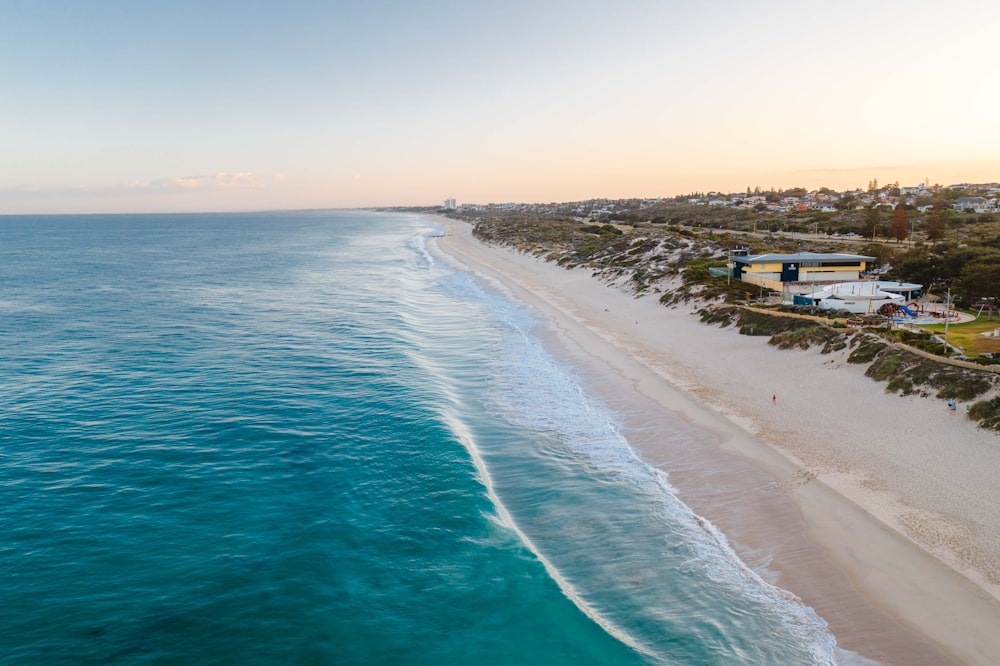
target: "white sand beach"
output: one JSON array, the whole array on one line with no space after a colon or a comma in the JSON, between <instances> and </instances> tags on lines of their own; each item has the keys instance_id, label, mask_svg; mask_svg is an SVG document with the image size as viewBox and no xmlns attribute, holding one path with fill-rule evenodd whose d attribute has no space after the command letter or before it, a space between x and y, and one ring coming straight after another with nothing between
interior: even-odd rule
<instances>
[{"instance_id":1,"label":"white sand beach","mask_svg":"<svg viewBox=\"0 0 1000 666\"><path fill-rule=\"evenodd\" d=\"M435 217L447 230L432 246L494 288L530 306L544 322L538 328L551 352L577 368L588 390L621 413L627 437L647 461L664 469L683 501L722 530L742 558L771 582L797 595L827 621L840 647L885 664L995 664L1000 658L1000 436L977 429L961 412L949 412L943 400L892 395L863 374L864 368L844 363L845 354L775 350L764 337L750 337L701 323L690 307L665 308L654 295L640 298L593 278L586 270L569 270L511 250L483 245L472 236L469 224ZM701 435L679 443L658 425L664 414L681 415Z\"/></svg>"}]
</instances>

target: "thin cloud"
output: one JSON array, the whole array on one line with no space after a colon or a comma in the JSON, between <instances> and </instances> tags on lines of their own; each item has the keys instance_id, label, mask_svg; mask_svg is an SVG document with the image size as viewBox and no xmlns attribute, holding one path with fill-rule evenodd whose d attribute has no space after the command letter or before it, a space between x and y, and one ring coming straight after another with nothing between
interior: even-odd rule
<instances>
[{"instance_id":1,"label":"thin cloud","mask_svg":"<svg viewBox=\"0 0 1000 666\"><path fill-rule=\"evenodd\" d=\"M124 185L102 186L43 186L32 182L8 187L0 187L0 194L11 195L47 195L73 197L102 196L112 194L187 192L198 191L207 192L240 189L262 189L285 182L288 178L283 174L256 174L248 172L239 172L233 173L220 172L210 175L168 177L149 181L134 180Z\"/></svg>"},{"instance_id":2,"label":"thin cloud","mask_svg":"<svg viewBox=\"0 0 1000 666\"><path fill-rule=\"evenodd\" d=\"M801 169L795 170L794 173L812 174L833 173L853 173L869 171L875 171L898 170L906 168L901 166L868 166L864 167L832 168L823 168Z\"/></svg>"},{"instance_id":3,"label":"thin cloud","mask_svg":"<svg viewBox=\"0 0 1000 666\"><path fill-rule=\"evenodd\" d=\"M190 191L194 190L209 191L214 191L226 189L260 189L285 180L285 176L281 174L271 174L263 175L246 172L229 173L225 172L219 172L209 175L177 176L154 180L149 182L135 181L129 184L128 189L150 191Z\"/></svg>"}]
</instances>

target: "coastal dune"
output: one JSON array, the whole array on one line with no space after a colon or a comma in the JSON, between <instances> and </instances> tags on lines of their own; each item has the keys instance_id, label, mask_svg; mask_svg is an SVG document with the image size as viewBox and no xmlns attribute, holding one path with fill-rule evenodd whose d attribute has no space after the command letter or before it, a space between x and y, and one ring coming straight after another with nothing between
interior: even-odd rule
<instances>
[{"instance_id":1,"label":"coastal dune","mask_svg":"<svg viewBox=\"0 0 1000 666\"><path fill-rule=\"evenodd\" d=\"M431 245L438 254L479 276L488 286L531 307L542 319L538 331L552 354L576 367L587 390L621 414L625 435L646 461L664 470L683 501L722 530L742 559L770 582L797 595L828 622L840 648L886 664L996 664L1000 642L1000 436L980 430L960 413L950 412L942 400L891 395L840 354L774 350L764 337L750 337L701 323L691 306L663 307L653 295L639 298L580 269L567 270L532 256L478 242L467 223L435 217L447 231ZM699 435L679 443L670 436L666 416L683 418Z\"/></svg>"}]
</instances>

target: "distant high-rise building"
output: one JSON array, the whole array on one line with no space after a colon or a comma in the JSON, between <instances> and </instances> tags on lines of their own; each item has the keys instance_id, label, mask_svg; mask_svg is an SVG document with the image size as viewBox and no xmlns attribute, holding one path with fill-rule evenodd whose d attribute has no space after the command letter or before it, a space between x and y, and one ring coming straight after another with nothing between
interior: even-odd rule
<instances>
[{"instance_id":1,"label":"distant high-rise building","mask_svg":"<svg viewBox=\"0 0 1000 666\"><path fill-rule=\"evenodd\" d=\"M449 210L455 210L457 207L455 198L449 198L444 201L444 209Z\"/></svg>"}]
</instances>

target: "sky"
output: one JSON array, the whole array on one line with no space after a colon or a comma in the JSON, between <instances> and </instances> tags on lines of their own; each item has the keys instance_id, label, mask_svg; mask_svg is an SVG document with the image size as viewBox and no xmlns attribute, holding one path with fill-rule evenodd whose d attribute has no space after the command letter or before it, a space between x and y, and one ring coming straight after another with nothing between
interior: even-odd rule
<instances>
[{"instance_id":1,"label":"sky","mask_svg":"<svg viewBox=\"0 0 1000 666\"><path fill-rule=\"evenodd\" d=\"M366 1L0 0L0 213L182 212L422 205L439 205L448 197L463 203L571 201L594 198L659 197L696 192L799 187L865 188L871 180L908 184L1000 181L999 3L994 0L845 0L840 2L639 0Z\"/></svg>"}]
</instances>

